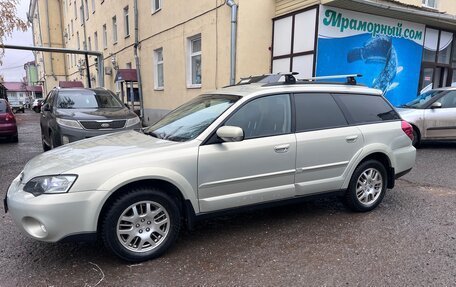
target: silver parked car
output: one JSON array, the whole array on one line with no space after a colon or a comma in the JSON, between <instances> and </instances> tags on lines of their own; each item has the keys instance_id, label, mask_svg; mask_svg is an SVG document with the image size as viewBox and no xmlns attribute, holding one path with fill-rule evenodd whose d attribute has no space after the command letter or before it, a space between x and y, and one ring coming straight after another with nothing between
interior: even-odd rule
<instances>
[{"instance_id":1,"label":"silver parked car","mask_svg":"<svg viewBox=\"0 0 456 287\"><path fill-rule=\"evenodd\" d=\"M413 145L418 146L422 141L435 140L456 140L456 87L448 87L446 88L442 88L430 90L421 94L414 100L402 106L398 110L402 118L410 123L413 127L414 137Z\"/></svg>"},{"instance_id":2,"label":"silver parked car","mask_svg":"<svg viewBox=\"0 0 456 287\"><path fill-rule=\"evenodd\" d=\"M285 82L274 82L274 76L254 77L240 85L225 88L199 96L171 112L160 121L141 132L130 131L106 135L71 143L40 155L31 160L10 186L5 201L5 208L23 232L38 240L50 242L102 238L106 246L119 257L131 261L140 261L157 257L169 248L176 239L182 225L192 226L196 220L237 208L276 203L280 201L333 192L340 193L348 207L355 211L365 212L374 209L382 200L387 189L394 187L395 179L409 172L414 164L416 151L412 144L412 128L397 113L378 90L350 84L329 84L309 82L298 82L289 74Z\"/></svg>"}]
</instances>

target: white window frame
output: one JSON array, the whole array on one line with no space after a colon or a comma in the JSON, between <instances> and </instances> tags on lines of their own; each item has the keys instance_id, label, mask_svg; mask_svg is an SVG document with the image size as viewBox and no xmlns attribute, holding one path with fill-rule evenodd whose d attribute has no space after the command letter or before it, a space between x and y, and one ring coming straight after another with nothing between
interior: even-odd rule
<instances>
[{"instance_id":1,"label":"white window frame","mask_svg":"<svg viewBox=\"0 0 456 287\"><path fill-rule=\"evenodd\" d=\"M92 45L91 38L92 37L88 36L88 45L87 49L91 51L92 49Z\"/></svg>"},{"instance_id":2,"label":"white window frame","mask_svg":"<svg viewBox=\"0 0 456 287\"><path fill-rule=\"evenodd\" d=\"M162 9L162 0L151 0L152 14L156 13ZM156 5L157 3L158 1L158 5Z\"/></svg>"},{"instance_id":3,"label":"white window frame","mask_svg":"<svg viewBox=\"0 0 456 287\"><path fill-rule=\"evenodd\" d=\"M95 7L95 1L97 0L92 0L92 13L95 13L95 9L96 5Z\"/></svg>"},{"instance_id":4,"label":"white window frame","mask_svg":"<svg viewBox=\"0 0 456 287\"><path fill-rule=\"evenodd\" d=\"M99 48L98 43L98 34L96 30L94 33L94 47L97 52L98 50L98 46Z\"/></svg>"},{"instance_id":5,"label":"white window frame","mask_svg":"<svg viewBox=\"0 0 456 287\"><path fill-rule=\"evenodd\" d=\"M80 39L79 32L77 32L77 49L80 50Z\"/></svg>"},{"instance_id":6,"label":"white window frame","mask_svg":"<svg viewBox=\"0 0 456 287\"><path fill-rule=\"evenodd\" d=\"M129 6L125 6L123 10L124 16L124 36L126 37L130 36L130 24L129 19L130 21L129 14Z\"/></svg>"},{"instance_id":7,"label":"white window frame","mask_svg":"<svg viewBox=\"0 0 456 287\"><path fill-rule=\"evenodd\" d=\"M84 0L84 9L85 17L86 21L89 20L89 11L88 4L88 0Z\"/></svg>"},{"instance_id":8,"label":"white window frame","mask_svg":"<svg viewBox=\"0 0 456 287\"><path fill-rule=\"evenodd\" d=\"M438 1L439 0L434 0L434 6L433 6L429 4L430 0L422 0L422 6L425 7L435 9L437 9Z\"/></svg>"},{"instance_id":9,"label":"white window frame","mask_svg":"<svg viewBox=\"0 0 456 287\"><path fill-rule=\"evenodd\" d=\"M103 39L102 38L103 42L103 49L107 49L107 27L105 23L102 28L102 33L103 33L102 37Z\"/></svg>"},{"instance_id":10,"label":"white window frame","mask_svg":"<svg viewBox=\"0 0 456 287\"><path fill-rule=\"evenodd\" d=\"M157 90L164 90L164 65L163 48L159 48L154 50L154 89ZM161 65L163 81L163 85L159 85L158 76L159 65ZM162 58L160 61L159 58L159 53L161 53Z\"/></svg>"},{"instance_id":11,"label":"white window frame","mask_svg":"<svg viewBox=\"0 0 456 287\"><path fill-rule=\"evenodd\" d=\"M74 6L74 18L77 19L77 10L76 1L73 2Z\"/></svg>"},{"instance_id":12,"label":"white window frame","mask_svg":"<svg viewBox=\"0 0 456 287\"><path fill-rule=\"evenodd\" d=\"M117 19L116 15L112 17L112 33L113 43L114 45L117 44L118 39L117 28Z\"/></svg>"},{"instance_id":13,"label":"white window frame","mask_svg":"<svg viewBox=\"0 0 456 287\"><path fill-rule=\"evenodd\" d=\"M201 88L202 82L202 66L201 69L201 80L199 84L197 83L193 83L192 80L193 80L192 73L193 69L192 64L192 58L196 56L200 56L201 58L201 63L202 61L202 38L201 34L198 34L187 38L187 88ZM192 51L193 46L192 42L198 39L201 41L201 50L196 52Z\"/></svg>"}]
</instances>

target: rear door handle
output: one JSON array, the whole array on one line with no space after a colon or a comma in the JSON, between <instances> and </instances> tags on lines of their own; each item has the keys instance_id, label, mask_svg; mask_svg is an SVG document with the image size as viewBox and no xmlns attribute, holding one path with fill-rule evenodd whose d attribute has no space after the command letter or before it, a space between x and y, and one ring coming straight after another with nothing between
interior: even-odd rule
<instances>
[{"instance_id":1,"label":"rear door handle","mask_svg":"<svg viewBox=\"0 0 456 287\"><path fill-rule=\"evenodd\" d=\"M357 141L358 137L358 135L352 135L354 136L350 136L346 137L346 142L349 143L353 143Z\"/></svg>"},{"instance_id":2,"label":"rear door handle","mask_svg":"<svg viewBox=\"0 0 456 287\"><path fill-rule=\"evenodd\" d=\"M279 145L274 147L275 152L279 153L283 153L287 152L290 146L290 144L282 144L284 145Z\"/></svg>"}]
</instances>

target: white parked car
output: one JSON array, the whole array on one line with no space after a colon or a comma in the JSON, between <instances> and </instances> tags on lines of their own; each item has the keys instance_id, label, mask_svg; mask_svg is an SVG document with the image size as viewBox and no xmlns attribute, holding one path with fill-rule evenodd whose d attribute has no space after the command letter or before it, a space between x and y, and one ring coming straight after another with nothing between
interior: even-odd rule
<instances>
[{"instance_id":1,"label":"white parked car","mask_svg":"<svg viewBox=\"0 0 456 287\"><path fill-rule=\"evenodd\" d=\"M329 84L310 82L295 82L293 75L286 75L286 82L277 82L277 75L249 78L240 84L202 95L179 107L142 133L134 131L105 135L69 144L38 156L31 160L9 188L5 204L16 224L27 234L35 239L50 242L102 238L106 246L119 257L129 261L141 261L159 256L173 244L183 224L191 225L199 218L227 210L332 192L341 192L347 205L354 211L371 211L381 202L388 188L393 188L395 179L411 170L415 161L415 149L412 145L412 129L377 90L352 84Z\"/></svg>"},{"instance_id":2,"label":"white parked car","mask_svg":"<svg viewBox=\"0 0 456 287\"><path fill-rule=\"evenodd\" d=\"M413 126L414 137L413 146L419 146L421 142L435 140L456 140L456 87L445 87L424 92L415 99L399 108L398 111L403 119L409 122Z\"/></svg>"}]
</instances>

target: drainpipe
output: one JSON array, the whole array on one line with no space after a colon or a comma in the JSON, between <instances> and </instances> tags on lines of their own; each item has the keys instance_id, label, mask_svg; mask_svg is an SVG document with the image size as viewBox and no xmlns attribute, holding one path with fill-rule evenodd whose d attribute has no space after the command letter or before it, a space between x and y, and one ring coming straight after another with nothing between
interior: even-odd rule
<instances>
[{"instance_id":1,"label":"drainpipe","mask_svg":"<svg viewBox=\"0 0 456 287\"><path fill-rule=\"evenodd\" d=\"M61 9L60 8L60 13L59 17L60 21L60 30L62 37L62 47L66 48L64 33L63 16L64 11L64 7L63 5L59 5ZM65 80L68 80L67 71L68 71L66 57L64 56L63 64L64 66ZM69 36L69 32L68 30L68 34Z\"/></svg>"},{"instance_id":2,"label":"drainpipe","mask_svg":"<svg viewBox=\"0 0 456 287\"><path fill-rule=\"evenodd\" d=\"M51 34L50 25L49 8L49 4L48 0L46 0L45 5L46 3L46 15L47 23L48 41L48 47L51 47ZM53 67L53 55L51 51L50 53L50 60L51 64L50 66L51 70L51 74L54 78L55 81L57 81L57 77L55 75Z\"/></svg>"},{"instance_id":3,"label":"drainpipe","mask_svg":"<svg viewBox=\"0 0 456 287\"><path fill-rule=\"evenodd\" d=\"M138 0L134 0L134 20L135 34L134 53L136 69L137 77L138 88L140 104L140 117L143 122L144 120L144 106L143 102L142 85L140 67L140 61L138 53L139 39L138 18Z\"/></svg>"},{"instance_id":4,"label":"drainpipe","mask_svg":"<svg viewBox=\"0 0 456 287\"><path fill-rule=\"evenodd\" d=\"M226 0L226 4L231 8L231 32L230 53L230 85L235 85L235 81L236 77L235 78L236 66L236 47L237 23L238 5L233 1L235 0Z\"/></svg>"},{"instance_id":5,"label":"drainpipe","mask_svg":"<svg viewBox=\"0 0 456 287\"><path fill-rule=\"evenodd\" d=\"M87 22L86 19L87 15L85 15L86 7L87 9L89 8L84 6L84 2L83 0L81 1L82 13L82 17L81 21L83 22L83 38L84 36L83 45L83 49L86 51L88 50L87 45L87 39L86 26ZM85 59L84 59L86 67L86 73L87 87L90 88L91 88L90 69L88 54L86 52L85 56Z\"/></svg>"}]
</instances>

